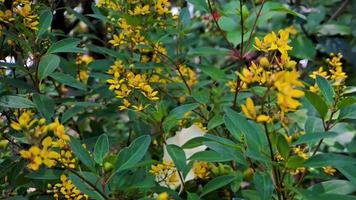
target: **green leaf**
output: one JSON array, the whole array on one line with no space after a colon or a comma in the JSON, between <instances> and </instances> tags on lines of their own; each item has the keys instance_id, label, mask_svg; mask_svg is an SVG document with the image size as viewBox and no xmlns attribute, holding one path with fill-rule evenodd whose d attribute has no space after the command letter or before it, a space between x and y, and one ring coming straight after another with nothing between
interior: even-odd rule
<instances>
[{"instance_id":1,"label":"green leaf","mask_svg":"<svg viewBox=\"0 0 356 200\"><path fill-rule=\"evenodd\" d=\"M194 193L189 193L188 191L188 196L187 200L200 200L200 199L199 195L198 195Z\"/></svg>"},{"instance_id":2,"label":"green leaf","mask_svg":"<svg viewBox=\"0 0 356 200\"><path fill-rule=\"evenodd\" d=\"M109 143L108 136L106 134L101 134L96 142L94 149L94 159L98 164L102 165L103 161L105 157L109 151Z\"/></svg>"},{"instance_id":3,"label":"green leaf","mask_svg":"<svg viewBox=\"0 0 356 200\"><path fill-rule=\"evenodd\" d=\"M69 145L74 154L78 157L80 161L92 171L95 171L95 163L91 157L87 149L84 148L79 140L73 137L71 137L70 140Z\"/></svg>"},{"instance_id":4,"label":"green leaf","mask_svg":"<svg viewBox=\"0 0 356 200\"><path fill-rule=\"evenodd\" d=\"M236 177L231 175L226 175L224 176L220 176L210 181L203 187L202 192L200 195L200 197L201 197L220 188L225 186L232 182Z\"/></svg>"},{"instance_id":5,"label":"green leaf","mask_svg":"<svg viewBox=\"0 0 356 200\"><path fill-rule=\"evenodd\" d=\"M308 188L308 190L319 193L325 193L340 194L344 195L354 193L352 192L356 191L356 185L349 181L343 180L329 180L331 181L327 181L319 183Z\"/></svg>"},{"instance_id":6,"label":"green leaf","mask_svg":"<svg viewBox=\"0 0 356 200\"><path fill-rule=\"evenodd\" d=\"M222 144L215 142L210 141L202 143L210 148L209 149L213 150L218 153L222 156L229 157L231 158L238 163L244 166L248 166L247 162L243 154L235 148L228 147Z\"/></svg>"},{"instance_id":7,"label":"green leaf","mask_svg":"<svg viewBox=\"0 0 356 200\"><path fill-rule=\"evenodd\" d=\"M205 150L207 151L198 152L192 155L188 160L204 161L209 162L224 162L233 160L233 158L228 155L222 155L214 151L210 150Z\"/></svg>"},{"instance_id":8,"label":"green leaf","mask_svg":"<svg viewBox=\"0 0 356 200\"><path fill-rule=\"evenodd\" d=\"M354 105L346 106L346 107L341 109L340 112L338 119L356 119L356 104L352 104Z\"/></svg>"},{"instance_id":9,"label":"green leaf","mask_svg":"<svg viewBox=\"0 0 356 200\"><path fill-rule=\"evenodd\" d=\"M236 31L239 27L240 25L239 18L237 18L233 15L228 15L230 16L224 16L220 17L218 23L222 30L230 32L232 31ZM240 34L241 36L241 33Z\"/></svg>"},{"instance_id":10,"label":"green leaf","mask_svg":"<svg viewBox=\"0 0 356 200\"><path fill-rule=\"evenodd\" d=\"M208 130L214 129L214 128L219 126L224 123L224 119L223 116L219 115L216 115L210 119L207 126L208 128Z\"/></svg>"},{"instance_id":11,"label":"green leaf","mask_svg":"<svg viewBox=\"0 0 356 200\"><path fill-rule=\"evenodd\" d=\"M356 98L354 97L346 97L344 98L340 101L338 102L337 107L338 109L342 109L353 104L356 104Z\"/></svg>"},{"instance_id":12,"label":"green leaf","mask_svg":"<svg viewBox=\"0 0 356 200\"><path fill-rule=\"evenodd\" d=\"M42 56L39 64L38 71L38 77L40 81L44 79L48 76L52 74L57 68L58 67L60 62L60 58L56 55L51 54L47 54L47 55Z\"/></svg>"},{"instance_id":13,"label":"green leaf","mask_svg":"<svg viewBox=\"0 0 356 200\"><path fill-rule=\"evenodd\" d=\"M299 167L302 167L304 162L304 159L298 156L291 156L287 161L286 166L287 168L296 169Z\"/></svg>"},{"instance_id":14,"label":"green leaf","mask_svg":"<svg viewBox=\"0 0 356 200\"><path fill-rule=\"evenodd\" d=\"M334 91L330 84L325 78L320 76L316 76L316 82L322 94L326 100L328 104L328 105L332 105L334 101L333 99L334 95Z\"/></svg>"},{"instance_id":15,"label":"green leaf","mask_svg":"<svg viewBox=\"0 0 356 200\"><path fill-rule=\"evenodd\" d=\"M145 155L150 145L151 141L151 137L148 135L144 135L135 139L129 146L122 149L117 156L117 158L114 169L115 167L116 172L118 172L135 167L135 166Z\"/></svg>"},{"instance_id":16,"label":"green leaf","mask_svg":"<svg viewBox=\"0 0 356 200\"><path fill-rule=\"evenodd\" d=\"M76 115L80 112L84 110L84 108L83 107L75 106L73 107L72 107L66 110L63 114L61 118L61 122L64 123L68 121L70 119Z\"/></svg>"},{"instance_id":17,"label":"green leaf","mask_svg":"<svg viewBox=\"0 0 356 200\"><path fill-rule=\"evenodd\" d=\"M346 178L352 182L353 182L354 185L356 185L356 170L354 170L356 166L356 165L351 165L349 166L345 166L337 167L337 168Z\"/></svg>"},{"instance_id":18,"label":"green leaf","mask_svg":"<svg viewBox=\"0 0 356 200\"><path fill-rule=\"evenodd\" d=\"M210 140L204 137L195 137L188 141L184 144L182 146L183 149L190 149L203 145L204 140L205 141L206 141Z\"/></svg>"},{"instance_id":19,"label":"green leaf","mask_svg":"<svg viewBox=\"0 0 356 200\"><path fill-rule=\"evenodd\" d=\"M208 4L207 6L206 0L186 0L195 6L195 9L203 11L208 12L209 8L208 10Z\"/></svg>"},{"instance_id":20,"label":"green leaf","mask_svg":"<svg viewBox=\"0 0 356 200\"><path fill-rule=\"evenodd\" d=\"M63 170L49 169L40 169L39 171L35 171L28 174L25 177L32 179L45 180L57 180L59 179L61 174L63 174L64 171Z\"/></svg>"},{"instance_id":21,"label":"green leaf","mask_svg":"<svg viewBox=\"0 0 356 200\"><path fill-rule=\"evenodd\" d=\"M193 110L199 106L199 103L190 103L192 104L187 104L179 106L170 111L168 116L163 122L163 129L165 132L169 132L177 123L178 121L184 117L184 114L188 112Z\"/></svg>"},{"instance_id":22,"label":"green leaf","mask_svg":"<svg viewBox=\"0 0 356 200\"><path fill-rule=\"evenodd\" d=\"M255 185L255 187L260 196L262 200L268 200L272 199L272 195L273 193L274 187L273 183L269 174L260 172L256 172L254 175L253 181Z\"/></svg>"},{"instance_id":23,"label":"green leaf","mask_svg":"<svg viewBox=\"0 0 356 200\"><path fill-rule=\"evenodd\" d=\"M5 107L14 108L31 108L35 107L35 104L31 101L26 98L19 96L10 95L7 95L0 97L0 105Z\"/></svg>"},{"instance_id":24,"label":"green leaf","mask_svg":"<svg viewBox=\"0 0 356 200\"><path fill-rule=\"evenodd\" d=\"M172 144L168 145L166 146L168 147L166 147L169 154L174 162L174 163L178 170L182 172L186 172L187 169L186 158L184 151L179 146Z\"/></svg>"},{"instance_id":25,"label":"green leaf","mask_svg":"<svg viewBox=\"0 0 356 200\"><path fill-rule=\"evenodd\" d=\"M340 167L352 165L356 164L356 158L355 158L348 156L337 154L329 153L325 153L323 154L319 154L312 157L305 161L304 165L307 167L322 167L329 166Z\"/></svg>"},{"instance_id":26,"label":"green leaf","mask_svg":"<svg viewBox=\"0 0 356 200\"><path fill-rule=\"evenodd\" d=\"M298 193L301 194L302 198L300 199L307 200L324 200L328 199L343 200L356 200L356 197L347 195L334 194L328 193L321 193L321 194L317 192L309 191L311 190L297 189Z\"/></svg>"},{"instance_id":27,"label":"green leaf","mask_svg":"<svg viewBox=\"0 0 356 200\"><path fill-rule=\"evenodd\" d=\"M261 160L264 157L261 157L261 152L265 151L265 146L267 143L265 136L265 135L258 125L254 123L249 121L242 115L231 109L227 109L226 111L226 115L225 115L230 121L226 120L230 123L234 124L233 127L239 130L243 133L246 139L247 146L247 150L249 154L250 153L254 155L259 155Z\"/></svg>"},{"instance_id":28,"label":"green leaf","mask_svg":"<svg viewBox=\"0 0 356 200\"><path fill-rule=\"evenodd\" d=\"M3 160L0 164L0 178L2 178L7 175L7 174L11 169L17 165L18 165L18 162L17 161L12 159L13 158L7 158Z\"/></svg>"},{"instance_id":29,"label":"green leaf","mask_svg":"<svg viewBox=\"0 0 356 200\"><path fill-rule=\"evenodd\" d=\"M298 141L293 142L293 145L298 145L304 143L309 143L316 142L320 141L320 140L325 138L336 137L337 135L337 133L333 132L313 132L311 133L307 133L303 135L300 136L297 140Z\"/></svg>"},{"instance_id":30,"label":"green leaf","mask_svg":"<svg viewBox=\"0 0 356 200\"><path fill-rule=\"evenodd\" d=\"M51 77L57 81L63 84L71 87L76 88L80 90L86 90L86 85L85 85L73 77L73 76L59 72L57 72L50 75L50 77Z\"/></svg>"},{"instance_id":31,"label":"green leaf","mask_svg":"<svg viewBox=\"0 0 356 200\"><path fill-rule=\"evenodd\" d=\"M87 52L82 49L77 47L80 43L80 40L75 38L68 38L58 41L52 45L51 45L47 51L47 54L54 53L64 53L68 52L77 53L85 53Z\"/></svg>"},{"instance_id":32,"label":"green leaf","mask_svg":"<svg viewBox=\"0 0 356 200\"><path fill-rule=\"evenodd\" d=\"M285 137L281 134L279 134L277 138L277 149L278 151L285 160L289 157L289 150L290 150L288 142L287 142Z\"/></svg>"},{"instance_id":33,"label":"green leaf","mask_svg":"<svg viewBox=\"0 0 356 200\"><path fill-rule=\"evenodd\" d=\"M291 44L290 44L293 48L290 53L293 56L302 59L306 59L313 60L316 54L316 51L314 43L308 38L306 36L302 35L298 35L296 38L291 41Z\"/></svg>"},{"instance_id":34,"label":"green leaf","mask_svg":"<svg viewBox=\"0 0 356 200\"><path fill-rule=\"evenodd\" d=\"M105 200L105 199L99 192L94 189L95 184L91 183L91 181L87 180L90 178L86 178L82 173L81 177L77 175L74 173L70 172L69 174L69 178L78 189L85 194L87 194L91 199L100 200ZM96 188L98 188L97 185ZM90 183L92 184L89 184Z\"/></svg>"},{"instance_id":35,"label":"green leaf","mask_svg":"<svg viewBox=\"0 0 356 200\"><path fill-rule=\"evenodd\" d=\"M321 35L325 35L329 36L334 35L351 35L351 27L343 24L333 24L329 23L331 24L324 24L318 27L318 33Z\"/></svg>"},{"instance_id":36,"label":"green leaf","mask_svg":"<svg viewBox=\"0 0 356 200\"><path fill-rule=\"evenodd\" d=\"M305 94L306 99L310 102L317 111L322 119L323 118L326 116L328 109L328 107L324 100L321 97L314 93L306 91Z\"/></svg>"},{"instance_id":37,"label":"green leaf","mask_svg":"<svg viewBox=\"0 0 356 200\"><path fill-rule=\"evenodd\" d=\"M241 132L237 126L237 123L236 123L230 118L226 115L224 117L224 122L226 127L235 139L239 141L241 140L242 133Z\"/></svg>"},{"instance_id":38,"label":"green leaf","mask_svg":"<svg viewBox=\"0 0 356 200\"><path fill-rule=\"evenodd\" d=\"M48 96L39 94L34 94L33 97L32 97L38 111L41 113L42 117L46 118L48 120L52 119L51 118L54 114L54 102L52 98Z\"/></svg>"},{"instance_id":39,"label":"green leaf","mask_svg":"<svg viewBox=\"0 0 356 200\"><path fill-rule=\"evenodd\" d=\"M42 12L39 17L39 28L37 33L37 37L41 36L43 34L48 30L51 25L53 17L52 12L50 10L46 10Z\"/></svg>"},{"instance_id":40,"label":"green leaf","mask_svg":"<svg viewBox=\"0 0 356 200\"><path fill-rule=\"evenodd\" d=\"M188 52L188 56L193 56L191 57L198 56L226 56L230 54L232 52L228 49L222 48L204 47L201 47L193 49Z\"/></svg>"},{"instance_id":41,"label":"green leaf","mask_svg":"<svg viewBox=\"0 0 356 200\"><path fill-rule=\"evenodd\" d=\"M201 68L201 71L209 76L213 79L217 81L220 81L226 79L226 76L223 70L213 66L201 65L196 65L200 70Z\"/></svg>"},{"instance_id":42,"label":"green leaf","mask_svg":"<svg viewBox=\"0 0 356 200\"><path fill-rule=\"evenodd\" d=\"M284 5L280 6L281 7L271 9L271 11L274 11L287 13L298 17L304 20L306 20L306 17L303 15L294 11L295 10L292 10L285 5Z\"/></svg>"}]
</instances>

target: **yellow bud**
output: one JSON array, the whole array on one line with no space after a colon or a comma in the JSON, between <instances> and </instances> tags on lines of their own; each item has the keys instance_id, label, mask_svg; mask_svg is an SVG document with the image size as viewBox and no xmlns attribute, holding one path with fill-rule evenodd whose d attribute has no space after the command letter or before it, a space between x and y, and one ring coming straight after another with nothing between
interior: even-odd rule
<instances>
[{"instance_id":1,"label":"yellow bud","mask_svg":"<svg viewBox=\"0 0 356 200\"><path fill-rule=\"evenodd\" d=\"M262 57L259 61L260 66L264 68L269 67L270 66L270 62L269 61L266 57Z\"/></svg>"}]
</instances>

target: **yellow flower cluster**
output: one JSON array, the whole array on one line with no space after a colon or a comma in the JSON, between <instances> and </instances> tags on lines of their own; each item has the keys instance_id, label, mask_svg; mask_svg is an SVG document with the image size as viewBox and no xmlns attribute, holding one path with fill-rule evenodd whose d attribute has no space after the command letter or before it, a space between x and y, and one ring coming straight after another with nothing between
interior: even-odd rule
<instances>
[{"instance_id":1,"label":"yellow flower cluster","mask_svg":"<svg viewBox=\"0 0 356 200\"><path fill-rule=\"evenodd\" d=\"M88 55L84 55L82 56L78 55L76 59L76 63L78 67L78 69L77 80L78 80L84 83L87 83L89 77L90 71L88 65L94 60L93 57L92 57Z\"/></svg>"},{"instance_id":2,"label":"yellow flower cluster","mask_svg":"<svg viewBox=\"0 0 356 200\"><path fill-rule=\"evenodd\" d=\"M210 174L210 168L207 162L202 161L198 161L194 163L192 169L195 176L195 179L208 179Z\"/></svg>"},{"instance_id":3,"label":"yellow flower cluster","mask_svg":"<svg viewBox=\"0 0 356 200\"><path fill-rule=\"evenodd\" d=\"M36 31L38 30L39 21L38 20L39 17L35 11L33 11L31 2L27 0L20 0L22 1L17 0L12 2L12 6L11 10L0 11L0 21L5 23L8 24L12 24L17 18L18 17L25 26L30 29Z\"/></svg>"},{"instance_id":4,"label":"yellow flower cluster","mask_svg":"<svg viewBox=\"0 0 356 200\"><path fill-rule=\"evenodd\" d=\"M18 5L15 9L17 13L23 17L23 24L27 27L33 30L37 31L38 29L39 22L38 19L38 15L32 10L30 1L21 1L21 6Z\"/></svg>"},{"instance_id":5,"label":"yellow flower cluster","mask_svg":"<svg viewBox=\"0 0 356 200\"><path fill-rule=\"evenodd\" d=\"M155 165L152 165L151 168L150 173L155 176L155 178L156 182L160 184L161 186L166 187L173 189L177 188L180 184L181 184L178 172L173 162L171 161L164 161L163 163Z\"/></svg>"},{"instance_id":6,"label":"yellow flower cluster","mask_svg":"<svg viewBox=\"0 0 356 200\"><path fill-rule=\"evenodd\" d=\"M254 120L258 122L270 122L271 120L270 116L263 114L261 114L257 115L255 106L253 101L249 96L246 100L246 104L241 106L242 110L246 117L248 117L250 119Z\"/></svg>"},{"instance_id":7,"label":"yellow flower cluster","mask_svg":"<svg viewBox=\"0 0 356 200\"><path fill-rule=\"evenodd\" d=\"M190 88L195 84L197 83L197 76L195 72L190 68L185 65L181 64L177 70L177 76L173 77L173 81L177 82L182 83L185 81Z\"/></svg>"},{"instance_id":8,"label":"yellow flower cluster","mask_svg":"<svg viewBox=\"0 0 356 200\"><path fill-rule=\"evenodd\" d=\"M114 34L112 40L109 40L109 43L113 45L114 47L119 46L124 47L128 46L131 49L136 49L138 45L148 45L148 41L146 39L141 33L142 27L137 25L130 25L124 18L120 18L122 19L119 19L117 24L121 31L119 34Z\"/></svg>"},{"instance_id":9,"label":"yellow flower cluster","mask_svg":"<svg viewBox=\"0 0 356 200\"><path fill-rule=\"evenodd\" d=\"M108 79L107 82L109 85L109 89L115 92L117 98L123 99L123 105L119 107L120 111L128 108L131 106L134 110L138 111L142 111L148 105L143 105L141 104L137 105L133 105L128 99L134 90L138 91L149 100L154 101L159 101L158 92L151 87L150 83L150 79L147 74L143 73L143 74L138 73L136 74L130 69L126 69L122 61L118 59L110 68L107 73L113 76L112 79Z\"/></svg>"},{"instance_id":10,"label":"yellow flower cluster","mask_svg":"<svg viewBox=\"0 0 356 200\"><path fill-rule=\"evenodd\" d=\"M85 200L89 199L88 195L84 194L73 184L71 180L69 180L67 176L63 174L60 177L60 179L61 183L59 183L55 184L52 188L52 185L48 185L48 186L50 190L53 194L54 199L58 200L59 199L77 200Z\"/></svg>"},{"instance_id":11,"label":"yellow flower cluster","mask_svg":"<svg viewBox=\"0 0 356 200\"><path fill-rule=\"evenodd\" d=\"M15 130L23 133L30 144L32 144L30 148L26 150L21 150L20 153L21 157L29 161L28 168L32 170L38 170L41 165L44 165L48 167L53 167L59 161L64 167L75 168L75 158L71 151L68 147L68 143L71 138L66 134L64 125L60 123L58 119L51 123L47 124L45 119L40 119L34 118L34 114L31 110L26 110L19 114L15 113L17 116L17 121L11 121L10 126ZM49 132L52 132L54 136L49 135ZM61 151L58 154L58 148Z\"/></svg>"},{"instance_id":12,"label":"yellow flower cluster","mask_svg":"<svg viewBox=\"0 0 356 200\"><path fill-rule=\"evenodd\" d=\"M290 59L290 58L287 52L293 48L288 44L289 40L289 35L294 32L292 28L290 28L279 30L278 35L273 32L266 35L262 41L258 38L255 39L254 47L266 55L260 58L258 62L252 62L250 66L242 69L241 72L236 73L240 80L240 82L234 81L230 81L226 84L230 87L230 92L236 92L237 84L240 84L238 88L245 89L250 85L257 83L257 84L266 86L268 90L266 95L276 94L277 98L277 103L280 112L280 116L283 121L286 112L295 111L300 105L299 99L304 96L304 92L298 88L304 87L303 83L299 80L299 73L296 68L296 62ZM261 122L266 122L271 119L266 115L257 116L252 100L247 99L246 105L242 106L243 113L249 118Z\"/></svg>"},{"instance_id":13,"label":"yellow flower cluster","mask_svg":"<svg viewBox=\"0 0 356 200\"><path fill-rule=\"evenodd\" d=\"M20 153L21 157L25 159L29 160L30 163L26 166L30 169L34 170L38 170L41 165L43 164L50 168L54 166L56 163L56 158L57 160L60 156L56 151L50 150L48 149L52 147L52 138L49 136L42 141L42 148L38 147L40 146L34 146L36 145L30 147L29 150L21 150Z\"/></svg>"},{"instance_id":14,"label":"yellow flower cluster","mask_svg":"<svg viewBox=\"0 0 356 200\"><path fill-rule=\"evenodd\" d=\"M329 58L326 59L326 64L327 62L329 70L325 71L323 66L319 67L318 70L314 71L310 76L312 79L316 79L316 76L320 76L332 81L332 84L336 87L338 87L344 85L344 83L347 77L346 73L343 70L343 64L341 60L343 56L342 55L341 53L336 54L331 53ZM319 90L318 86L316 83L308 88L312 92L318 92Z\"/></svg>"}]
</instances>

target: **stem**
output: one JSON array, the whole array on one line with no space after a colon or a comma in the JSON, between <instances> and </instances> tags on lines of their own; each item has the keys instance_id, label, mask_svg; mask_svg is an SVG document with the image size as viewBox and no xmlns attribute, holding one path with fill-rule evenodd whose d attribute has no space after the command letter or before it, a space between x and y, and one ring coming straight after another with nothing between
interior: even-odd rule
<instances>
[{"instance_id":1,"label":"stem","mask_svg":"<svg viewBox=\"0 0 356 200\"><path fill-rule=\"evenodd\" d=\"M81 174L74 170L69 168L67 168L70 172L76 175L87 184L91 187L97 192L106 200L110 199L103 193L103 192L90 182L84 178Z\"/></svg>"},{"instance_id":2,"label":"stem","mask_svg":"<svg viewBox=\"0 0 356 200\"><path fill-rule=\"evenodd\" d=\"M257 24L257 22L261 14L261 12L263 8L265 1L266 0L262 0L261 6L256 16L256 18L253 25L251 32L249 36L248 41L246 44L246 49L248 48L251 42L253 34L256 28Z\"/></svg>"},{"instance_id":3,"label":"stem","mask_svg":"<svg viewBox=\"0 0 356 200\"><path fill-rule=\"evenodd\" d=\"M215 24L218 30L222 36L224 40L225 40L229 47L232 51L237 52L237 51L234 47L229 41L226 36L224 32L221 28L219 24L218 25L218 21L214 18L213 13L212 3L211 0L207 0L210 13Z\"/></svg>"}]
</instances>

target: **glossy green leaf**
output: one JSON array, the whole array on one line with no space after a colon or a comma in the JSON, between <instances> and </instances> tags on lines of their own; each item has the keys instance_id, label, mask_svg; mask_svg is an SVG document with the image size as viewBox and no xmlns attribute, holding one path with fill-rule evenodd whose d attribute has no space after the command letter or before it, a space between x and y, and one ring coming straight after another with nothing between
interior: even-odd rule
<instances>
[{"instance_id":1,"label":"glossy green leaf","mask_svg":"<svg viewBox=\"0 0 356 200\"><path fill-rule=\"evenodd\" d=\"M319 76L316 76L316 82L321 92L325 99L328 104L328 105L332 105L334 101L333 99L334 97L334 91L332 87L328 81L323 77Z\"/></svg>"},{"instance_id":2,"label":"glossy green leaf","mask_svg":"<svg viewBox=\"0 0 356 200\"><path fill-rule=\"evenodd\" d=\"M306 91L305 94L306 99L310 102L317 111L322 119L323 118L326 116L326 115L328 111L328 107L324 100L321 97L314 93Z\"/></svg>"},{"instance_id":3,"label":"glossy green leaf","mask_svg":"<svg viewBox=\"0 0 356 200\"><path fill-rule=\"evenodd\" d=\"M33 102L26 98L20 96L10 95L6 95L1 97L0 98L0 106L11 108L31 108L35 107L35 104Z\"/></svg>"},{"instance_id":4,"label":"glossy green leaf","mask_svg":"<svg viewBox=\"0 0 356 200\"><path fill-rule=\"evenodd\" d=\"M73 77L73 76L59 72L55 72L57 73L52 73L50 76L57 81L63 84L71 87L76 88L80 90L86 90L86 85L85 85Z\"/></svg>"},{"instance_id":5,"label":"glossy green leaf","mask_svg":"<svg viewBox=\"0 0 356 200\"><path fill-rule=\"evenodd\" d=\"M47 55L42 56L39 64L38 71L38 76L39 80L43 80L44 79L48 76L52 74L58 67L60 62L60 58L56 55L51 54L47 54Z\"/></svg>"},{"instance_id":6,"label":"glossy green leaf","mask_svg":"<svg viewBox=\"0 0 356 200\"><path fill-rule=\"evenodd\" d=\"M90 155L87 149L85 149L79 140L73 137L71 137L70 140L69 145L74 154L78 157L80 161L92 171L95 171L95 163L91 156Z\"/></svg>"},{"instance_id":7,"label":"glossy green leaf","mask_svg":"<svg viewBox=\"0 0 356 200\"><path fill-rule=\"evenodd\" d=\"M144 135L135 139L129 146L122 149L117 156L117 158L114 169L118 172L135 167L135 166L138 162L142 160L142 159L145 155L150 145L151 141L151 137L148 135Z\"/></svg>"},{"instance_id":8,"label":"glossy green leaf","mask_svg":"<svg viewBox=\"0 0 356 200\"><path fill-rule=\"evenodd\" d=\"M185 153L182 148L176 145L172 144L166 146L168 153L172 159L175 165L179 171L184 172L185 172L187 168L186 159Z\"/></svg>"},{"instance_id":9,"label":"glossy green leaf","mask_svg":"<svg viewBox=\"0 0 356 200\"><path fill-rule=\"evenodd\" d=\"M348 166L356 164L356 158L339 154L327 153L323 153L325 154L318 154L312 157L305 161L305 166L310 167L321 167L330 166L339 167Z\"/></svg>"},{"instance_id":10,"label":"glossy green leaf","mask_svg":"<svg viewBox=\"0 0 356 200\"><path fill-rule=\"evenodd\" d=\"M79 39L73 38L68 38L58 41L52 45L51 45L47 51L47 54L56 53L64 53L68 52L77 53L85 53L87 52L82 49L77 47L80 43L81 42Z\"/></svg>"},{"instance_id":11,"label":"glossy green leaf","mask_svg":"<svg viewBox=\"0 0 356 200\"><path fill-rule=\"evenodd\" d=\"M231 175L226 175L224 176L220 176L216 178L215 178L210 181L205 185L204 186L200 195L200 197L201 197L207 194L223 187L227 185L233 181L236 177Z\"/></svg>"},{"instance_id":12,"label":"glossy green leaf","mask_svg":"<svg viewBox=\"0 0 356 200\"><path fill-rule=\"evenodd\" d=\"M277 142L276 144L278 151L283 158L286 159L289 157L289 152L290 150L288 142L287 142L285 137L281 134L279 134L277 138Z\"/></svg>"},{"instance_id":13,"label":"glossy green leaf","mask_svg":"<svg viewBox=\"0 0 356 200\"><path fill-rule=\"evenodd\" d=\"M37 110L39 111L42 116L48 120L49 120L53 117L54 113L54 102L52 98L48 96L39 94L34 94L32 98L33 98L33 101L36 106Z\"/></svg>"},{"instance_id":14,"label":"glossy green leaf","mask_svg":"<svg viewBox=\"0 0 356 200\"><path fill-rule=\"evenodd\" d=\"M256 189L260 196L262 200L268 200L272 199L272 195L274 190L274 187L270 174L265 173L261 172L256 172L254 175L253 181Z\"/></svg>"},{"instance_id":15,"label":"glossy green leaf","mask_svg":"<svg viewBox=\"0 0 356 200\"><path fill-rule=\"evenodd\" d=\"M39 17L39 26L37 34L38 37L45 33L49 28L50 27L52 22L53 16L52 12L50 10L46 10L42 12Z\"/></svg>"},{"instance_id":16,"label":"glossy green leaf","mask_svg":"<svg viewBox=\"0 0 356 200\"><path fill-rule=\"evenodd\" d=\"M337 135L337 133L333 132L313 132L311 133L307 133L303 135L300 136L297 140L298 141L293 142L294 145L298 145L304 143L318 142L320 140L326 138L336 137Z\"/></svg>"},{"instance_id":17,"label":"glossy green leaf","mask_svg":"<svg viewBox=\"0 0 356 200\"><path fill-rule=\"evenodd\" d=\"M94 159L98 164L102 165L103 161L105 157L109 151L109 143L108 136L105 134L101 134L103 135L100 135L96 142L94 149Z\"/></svg>"}]
</instances>

